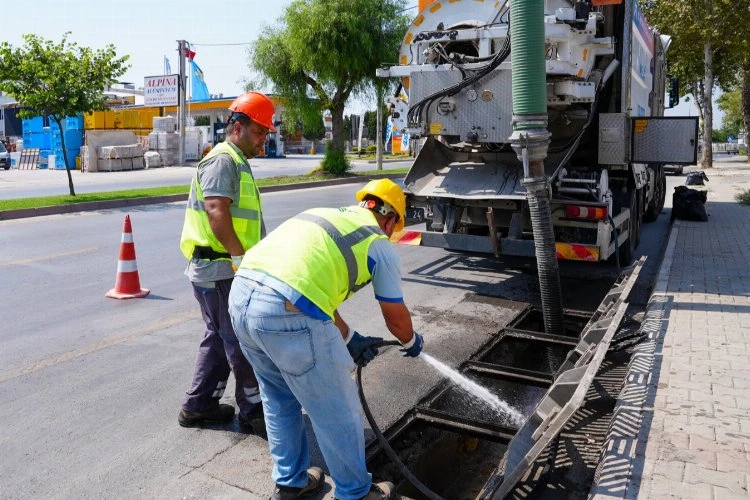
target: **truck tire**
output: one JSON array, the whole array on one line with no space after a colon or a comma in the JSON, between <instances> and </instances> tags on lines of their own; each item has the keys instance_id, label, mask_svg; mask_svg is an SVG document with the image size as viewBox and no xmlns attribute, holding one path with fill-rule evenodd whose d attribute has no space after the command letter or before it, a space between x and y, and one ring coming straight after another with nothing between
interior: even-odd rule
<instances>
[{"instance_id":1,"label":"truck tire","mask_svg":"<svg viewBox=\"0 0 750 500\"><path fill-rule=\"evenodd\" d=\"M666 194L666 179L663 168L662 166L653 167L655 180L654 194L647 206L643 216L643 222L651 222L655 221L662 210L664 206Z\"/></svg>"}]
</instances>

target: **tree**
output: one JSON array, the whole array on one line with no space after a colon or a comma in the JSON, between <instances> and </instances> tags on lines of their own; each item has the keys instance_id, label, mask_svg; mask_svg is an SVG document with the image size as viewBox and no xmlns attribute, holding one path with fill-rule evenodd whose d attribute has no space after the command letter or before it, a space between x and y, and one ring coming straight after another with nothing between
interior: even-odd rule
<instances>
[{"instance_id":1,"label":"tree","mask_svg":"<svg viewBox=\"0 0 750 500\"><path fill-rule=\"evenodd\" d=\"M302 134L304 138L312 142L312 150L314 153L315 146L314 141L319 141L323 139L326 131L322 113L318 112L308 112L301 117L302 130Z\"/></svg>"},{"instance_id":2,"label":"tree","mask_svg":"<svg viewBox=\"0 0 750 500\"><path fill-rule=\"evenodd\" d=\"M405 0L295 0L284 12L277 26L264 28L250 51L251 66L260 76L259 86L273 85L274 92L287 99L290 105L303 109L312 107L318 111L330 110L332 119L332 149L344 151L344 139L343 114L345 105L350 96L364 95L373 88L376 80L375 71L382 63L396 60L399 47L409 24L408 17L403 14Z\"/></svg>"},{"instance_id":3,"label":"tree","mask_svg":"<svg viewBox=\"0 0 750 500\"><path fill-rule=\"evenodd\" d=\"M732 68L731 62L738 49L737 39L746 38L748 31L747 24L750 20L750 11L747 7L738 9L737 2L730 0L652 0L644 2L644 10L653 26L661 32L673 36L673 42L669 52L670 63L670 72L684 79L683 89L694 95L703 125L703 157L701 162L704 169L712 167L713 94L714 84L732 80L736 68Z\"/></svg>"},{"instance_id":4,"label":"tree","mask_svg":"<svg viewBox=\"0 0 750 500\"><path fill-rule=\"evenodd\" d=\"M125 64L129 56L117 58L114 46L110 44L104 48L95 51L87 47L80 47L74 42L68 42L68 32L58 44L32 34L24 35L24 46L15 48L5 41L0 44L0 89L18 100L25 107L18 115L27 118L46 114L56 123L60 131L63 151L65 149L63 121L67 116L75 116L95 110L106 109L103 92L104 87L117 80L129 68ZM76 196L67 155L64 155L70 194Z\"/></svg>"},{"instance_id":5,"label":"tree","mask_svg":"<svg viewBox=\"0 0 750 500\"><path fill-rule=\"evenodd\" d=\"M194 122L195 126L210 126L211 124L211 117L209 116L201 115L203 116L199 116L195 117Z\"/></svg>"},{"instance_id":6,"label":"tree","mask_svg":"<svg viewBox=\"0 0 750 500\"><path fill-rule=\"evenodd\" d=\"M721 129L729 135L736 137L742 129L744 120L743 115L741 99L742 95L741 89L738 87L733 90L724 93L719 97L717 101L719 108L724 112L724 116Z\"/></svg>"},{"instance_id":7,"label":"tree","mask_svg":"<svg viewBox=\"0 0 750 500\"><path fill-rule=\"evenodd\" d=\"M367 128L368 132L367 138L373 142L376 140L377 130L377 110L367 111L364 114L364 126ZM383 137L379 138L382 144L385 134L388 115L388 109L386 105L382 105L381 116L381 129L383 132Z\"/></svg>"}]
</instances>

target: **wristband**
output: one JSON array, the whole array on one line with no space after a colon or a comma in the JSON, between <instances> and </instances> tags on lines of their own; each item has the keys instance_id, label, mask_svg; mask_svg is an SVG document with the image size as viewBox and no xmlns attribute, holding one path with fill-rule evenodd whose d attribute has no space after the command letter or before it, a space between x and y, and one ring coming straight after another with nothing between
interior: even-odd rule
<instances>
[{"instance_id":1,"label":"wristband","mask_svg":"<svg viewBox=\"0 0 750 500\"><path fill-rule=\"evenodd\" d=\"M348 344L352 337L351 330L348 326L347 329L346 336L344 339L345 345L349 345Z\"/></svg>"}]
</instances>

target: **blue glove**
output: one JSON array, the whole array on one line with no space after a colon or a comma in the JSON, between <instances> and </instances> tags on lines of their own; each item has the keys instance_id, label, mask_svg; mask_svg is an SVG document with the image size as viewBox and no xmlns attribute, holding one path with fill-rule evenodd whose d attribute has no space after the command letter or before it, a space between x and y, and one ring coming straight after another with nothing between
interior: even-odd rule
<instances>
[{"instance_id":1,"label":"blue glove","mask_svg":"<svg viewBox=\"0 0 750 500\"><path fill-rule=\"evenodd\" d=\"M366 366L369 362L373 360L378 353L378 349L373 346L382 342L384 338L364 336L355 331L350 331L350 337L347 342L347 348L354 362L362 366Z\"/></svg>"},{"instance_id":2,"label":"blue glove","mask_svg":"<svg viewBox=\"0 0 750 500\"><path fill-rule=\"evenodd\" d=\"M411 340L405 344L403 344L400 351L404 353L404 357L417 357L421 352L423 348L424 343L423 336L417 333L418 332L413 332L413 336Z\"/></svg>"}]
</instances>

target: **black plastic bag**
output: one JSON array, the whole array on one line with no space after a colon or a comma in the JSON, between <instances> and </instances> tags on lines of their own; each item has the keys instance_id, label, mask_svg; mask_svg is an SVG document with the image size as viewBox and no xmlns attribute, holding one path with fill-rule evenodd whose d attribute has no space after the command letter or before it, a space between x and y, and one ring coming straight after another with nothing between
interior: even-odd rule
<instances>
[{"instance_id":1,"label":"black plastic bag","mask_svg":"<svg viewBox=\"0 0 750 500\"><path fill-rule=\"evenodd\" d=\"M704 185L704 181L710 181L706 175L702 170L697 172L692 172L687 175L685 185Z\"/></svg>"},{"instance_id":2,"label":"black plastic bag","mask_svg":"<svg viewBox=\"0 0 750 500\"><path fill-rule=\"evenodd\" d=\"M691 221L708 221L708 216L705 208L705 204L707 200L707 195L706 191L701 191L689 188L685 186L676 186L673 195L672 204L673 204L670 222L676 219Z\"/></svg>"}]
</instances>

